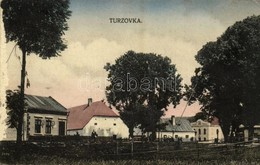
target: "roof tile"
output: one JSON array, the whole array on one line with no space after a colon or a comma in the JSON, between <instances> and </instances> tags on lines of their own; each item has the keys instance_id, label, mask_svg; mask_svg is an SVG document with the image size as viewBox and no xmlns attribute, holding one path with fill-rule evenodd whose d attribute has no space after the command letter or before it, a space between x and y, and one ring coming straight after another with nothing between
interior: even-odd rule
<instances>
[{"instance_id":1,"label":"roof tile","mask_svg":"<svg viewBox=\"0 0 260 165\"><path fill-rule=\"evenodd\" d=\"M68 123L68 130L83 129L86 124L90 121L92 117L96 116L111 117L119 117L114 111L107 106L106 105L105 103L101 101L96 101L98 102L94 102L89 106L86 104L74 107L67 109L69 110Z\"/></svg>"}]
</instances>

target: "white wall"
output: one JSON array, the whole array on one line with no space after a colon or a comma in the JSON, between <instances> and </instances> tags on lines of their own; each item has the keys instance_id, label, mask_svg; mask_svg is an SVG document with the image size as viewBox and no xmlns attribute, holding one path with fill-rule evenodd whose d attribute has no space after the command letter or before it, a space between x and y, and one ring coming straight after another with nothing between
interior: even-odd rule
<instances>
[{"instance_id":1,"label":"white wall","mask_svg":"<svg viewBox=\"0 0 260 165\"><path fill-rule=\"evenodd\" d=\"M82 136L86 136L87 135L83 135L83 130L81 129L77 129L79 130L67 130L67 135L77 135L78 134Z\"/></svg>"},{"instance_id":2,"label":"white wall","mask_svg":"<svg viewBox=\"0 0 260 165\"><path fill-rule=\"evenodd\" d=\"M80 136L91 136L92 131L94 130L98 135L99 136L110 136L117 135L117 138L128 138L129 133L128 132L128 128L119 117L104 117L94 116L89 122L83 129L84 130L71 130L67 131L68 133L68 135L74 135L78 132Z\"/></svg>"},{"instance_id":3,"label":"white wall","mask_svg":"<svg viewBox=\"0 0 260 165\"><path fill-rule=\"evenodd\" d=\"M169 138L169 139L173 138L175 141L179 138L183 138L182 139L183 142L187 141L191 141L191 139L192 137L194 141L195 139L195 133L193 132L156 132L156 137L160 139Z\"/></svg>"},{"instance_id":4,"label":"white wall","mask_svg":"<svg viewBox=\"0 0 260 165\"><path fill-rule=\"evenodd\" d=\"M196 135L196 140L199 141L199 138L201 142L205 142L212 143L214 142L215 138L217 138L217 129L218 131L218 137L219 141L223 141L224 137L220 126L218 125L212 125L208 122L202 121L203 120L199 120L191 124L193 129L197 132ZM204 128L205 130L207 132L204 132ZM199 133L199 129L200 131L202 133Z\"/></svg>"}]
</instances>

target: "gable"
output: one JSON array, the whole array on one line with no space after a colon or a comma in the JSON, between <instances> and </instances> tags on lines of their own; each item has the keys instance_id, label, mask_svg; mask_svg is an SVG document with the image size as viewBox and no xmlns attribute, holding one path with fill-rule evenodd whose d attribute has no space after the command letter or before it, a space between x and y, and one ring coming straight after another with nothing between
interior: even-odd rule
<instances>
[{"instance_id":1,"label":"gable","mask_svg":"<svg viewBox=\"0 0 260 165\"><path fill-rule=\"evenodd\" d=\"M205 126L210 126L210 123L202 120L200 119L199 119L195 122L191 123L191 125L196 127L197 125L198 127Z\"/></svg>"}]
</instances>

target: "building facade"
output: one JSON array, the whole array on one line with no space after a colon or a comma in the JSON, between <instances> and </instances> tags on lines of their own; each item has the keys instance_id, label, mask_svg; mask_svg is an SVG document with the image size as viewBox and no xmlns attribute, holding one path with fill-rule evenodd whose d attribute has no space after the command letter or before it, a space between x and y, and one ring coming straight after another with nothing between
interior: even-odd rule
<instances>
[{"instance_id":1,"label":"building facade","mask_svg":"<svg viewBox=\"0 0 260 165\"><path fill-rule=\"evenodd\" d=\"M60 136L66 135L67 119L67 109L50 96L48 97L39 96L31 95L25 95L26 101L27 106L24 114L23 133L23 140L28 140L33 136L51 136L62 135ZM6 131L6 139L3 140L16 140L16 130L13 128L8 128Z\"/></svg>"},{"instance_id":2,"label":"building facade","mask_svg":"<svg viewBox=\"0 0 260 165\"><path fill-rule=\"evenodd\" d=\"M115 136L118 138L128 138L129 133L128 132L128 128L121 119L120 116L107 106L104 101L100 101L94 102L92 104L92 99L89 99L88 103L83 105L70 108L69 107L68 126L67 134L72 135L91 136L94 131L98 136L103 137L110 137Z\"/></svg>"},{"instance_id":3,"label":"building facade","mask_svg":"<svg viewBox=\"0 0 260 165\"><path fill-rule=\"evenodd\" d=\"M211 123L200 119L195 122L191 123L191 125L195 132L196 136L196 140L200 142L210 143L214 143L217 138L219 142L224 141L224 137L220 126L219 125L219 124L211 122L213 123Z\"/></svg>"}]
</instances>

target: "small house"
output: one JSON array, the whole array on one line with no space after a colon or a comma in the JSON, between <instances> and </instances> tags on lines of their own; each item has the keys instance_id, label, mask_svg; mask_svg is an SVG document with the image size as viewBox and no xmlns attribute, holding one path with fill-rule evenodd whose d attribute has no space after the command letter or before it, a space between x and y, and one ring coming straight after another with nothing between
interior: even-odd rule
<instances>
[{"instance_id":1,"label":"small house","mask_svg":"<svg viewBox=\"0 0 260 165\"><path fill-rule=\"evenodd\" d=\"M68 121L68 125L67 134L70 135L91 136L92 132L94 132L100 137L110 137L115 136L118 138L128 138L129 133L128 132L128 128L121 119L119 115L115 113L112 109L108 107L104 101L100 101L92 102L92 98L89 98L87 104L85 104L67 109L69 110Z\"/></svg>"},{"instance_id":2,"label":"small house","mask_svg":"<svg viewBox=\"0 0 260 165\"><path fill-rule=\"evenodd\" d=\"M26 103L26 107L24 115L23 132L22 139L24 140L28 140L33 136L49 136L62 135L60 136L66 135L67 115L67 109L63 106L60 103L50 96L49 97L30 95L26 94L25 97ZM7 128L5 135L6 137L7 138L3 140L15 140L16 138L16 130L13 128Z\"/></svg>"},{"instance_id":3,"label":"small house","mask_svg":"<svg viewBox=\"0 0 260 165\"><path fill-rule=\"evenodd\" d=\"M165 128L161 130L157 131L157 137L158 139L167 140L175 140L173 141L181 140L184 142L190 141L194 141L195 137L195 132L192 128L190 122L186 118L171 116L171 118L161 118L160 123L163 124L163 123L166 124Z\"/></svg>"}]
</instances>

